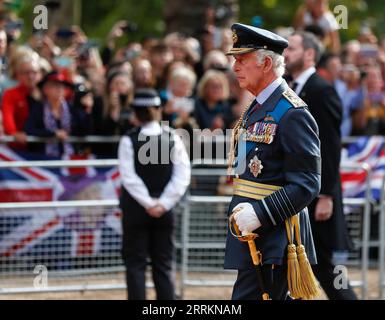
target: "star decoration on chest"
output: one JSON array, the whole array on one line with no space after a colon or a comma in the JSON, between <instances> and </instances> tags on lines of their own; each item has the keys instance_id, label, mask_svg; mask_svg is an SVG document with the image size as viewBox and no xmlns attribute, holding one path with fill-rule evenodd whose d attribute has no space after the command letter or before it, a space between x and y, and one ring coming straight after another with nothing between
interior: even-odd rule
<instances>
[{"instance_id":1,"label":"star decoration on chest","mask_svg":"<svg viewBox=\"0 0 385 320\"><path fill-rule=\"evenodd\" d=\"M260 161L256 155L251 159L250 158L250 162L248 166L250 170L254 177L256 177L260 174L262 169L263 169L263 164L262 166L261 159Z\"/></svg>"}]
</instances>

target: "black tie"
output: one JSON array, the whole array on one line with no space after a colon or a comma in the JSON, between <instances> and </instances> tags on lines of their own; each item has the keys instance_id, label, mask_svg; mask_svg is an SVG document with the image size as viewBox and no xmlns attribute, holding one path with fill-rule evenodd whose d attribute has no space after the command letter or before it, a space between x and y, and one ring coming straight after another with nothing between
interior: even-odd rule
<instances>
[{"instance_id":1,"label":"black tie","mask_svg":"<svg viewBox=\"0 0 385 320\"><path fill-rule=\"evenodd\" d=\"M258 103L256 99L255 99L251 105L248 113L248 116L252 116L250 115L255 112L255 111L261 107L262 106Z\"/></svg>"},{"instance_id":2,"label":"black tie","mask_svg":"<svg viewBox=\"0 0 385 320\"><path fill-rule=\"evenodd\" d=\"M294 81L291 86L291 88L295 93L298 86L298 82L296 82Z\"/></svg>"}]
</instances>

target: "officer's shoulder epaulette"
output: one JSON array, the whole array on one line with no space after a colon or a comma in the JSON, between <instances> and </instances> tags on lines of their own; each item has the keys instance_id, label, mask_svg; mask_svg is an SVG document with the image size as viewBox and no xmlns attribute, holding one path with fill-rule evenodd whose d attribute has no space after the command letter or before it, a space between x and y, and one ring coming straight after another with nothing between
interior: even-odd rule
<instances>
[{"instance_id":1,"label":"officer's shoulder epaulette","mask_svg":"<svg viewBox=\"0 0 385 320\"><path fill-rule=\"evenodd\" d=\"M282 94L294 107L294 108L307 107L307 105L291 88L287 88Z\"/></svg>"}]
</instances>

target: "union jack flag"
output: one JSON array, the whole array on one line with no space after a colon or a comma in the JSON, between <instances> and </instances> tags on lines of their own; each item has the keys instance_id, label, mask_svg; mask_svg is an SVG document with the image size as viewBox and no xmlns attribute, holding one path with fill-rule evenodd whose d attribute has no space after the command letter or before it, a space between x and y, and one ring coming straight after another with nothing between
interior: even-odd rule
<instances>
[{"instance_id":1,"label":"union jack flag","mask_svg":"<svg viewBox=\"0 0 385 320\"><path fill-rule=\"evenodd\" d=\"M72 258L81 257L91 257L96 258L113 254L120 255L121 228L120 217L120 212L118 208L95 208L88 207L84 208L10 209L0 209L0 264L11 261L20 260L26 263L42 259L53 268L62 268L69 267ZM9 168L0 170L0 202L14 202L78 200L117 199L120 186L118 169L114 168L81 172L57 169L51 170L39 168ZM4 146L0 146L0 161L36 160L33 155L25 153L21 155Z\"/></svg>"},{"instance_id":2,"label":"union jack flag","mask_svg":"<svg viewBox=\"0 0 385 320\"><path fill-rule=\"evenodd\" d=\"M377 136L371 137L361 137L355 142L350 144L343 150L341 159L342 163L346 162L367 163L372 171L370 182L370 186L372 194L372 198L376 200L380 200L380 195L385 169L385 141L383 137ZM341 176L343 193L344 197L353 198L364 197L367 186L366 185L366 179L367 175L364 169L351 169L341 168Z\"/></svg>"}]
</instances>

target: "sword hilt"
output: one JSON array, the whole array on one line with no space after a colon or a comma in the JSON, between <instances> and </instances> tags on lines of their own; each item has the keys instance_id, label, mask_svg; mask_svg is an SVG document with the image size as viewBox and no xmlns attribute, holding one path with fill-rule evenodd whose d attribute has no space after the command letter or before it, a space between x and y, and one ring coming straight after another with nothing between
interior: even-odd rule
<instances>
[{"instance_id":1,"label":"sword hilt","mask_svg":"<svg viewBox=\"0 0 385 320\"><path fill-rule=\"evenodd\" d=\"M262 291L262 300L270 300L269 294L264 290L264 286L260 266L262 260L262 256L261 252L257 249L255 244L254 239L258 237L258 234L253 233L241 234L241 233L235 221L234 214L241 210L241 208L237 208L237 209L233 211L229 218L229 229L232 235L240 241L243 242L248 242L249 249L253 264L256 266L257 273L257 277L259 281ZM233 227L235 231L235 235L232 229Z\"/></svg>"},{"instance_id":2,"label":"sword hilt","mask_svg":"<svg viewBox=\"0 0 385 320\"><path fill-rule=\"evenodd\" d=\"M258 237L258 235L254 233L241 233L235 221L234 214L241 210L240 208L235 209L229 218L229 228L232 235L240 241L243 242L247 242L249 247L250 254L254 265L259 265L261 262L261 253L258 249L257 251L255 244L254 239ZM232 228L233 227L235 231L235 234L233 233Z\"/></svg>"}]
</instances>

